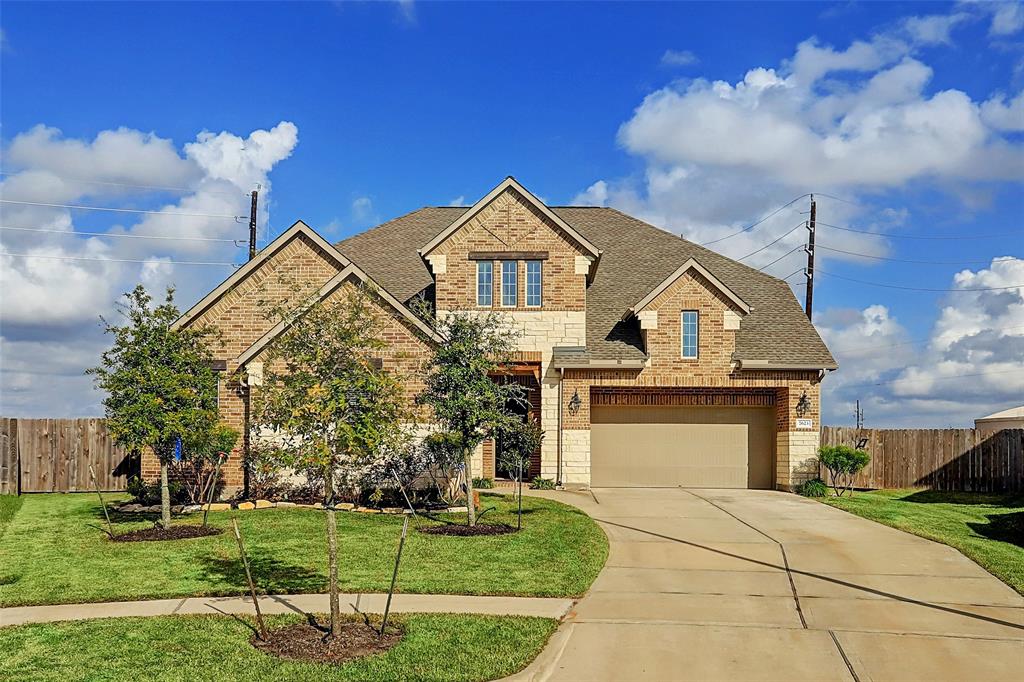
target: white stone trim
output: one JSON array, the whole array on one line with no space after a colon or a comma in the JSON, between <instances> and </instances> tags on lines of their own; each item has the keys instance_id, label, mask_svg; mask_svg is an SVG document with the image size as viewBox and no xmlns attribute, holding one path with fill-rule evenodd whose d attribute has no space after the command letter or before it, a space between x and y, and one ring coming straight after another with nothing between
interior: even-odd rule
<instances>
[{"instance_id":1,"label":"white stone trim","mask_svg":"<svg viewBox=\"0 0 1024 682\"><path fill-rule=\"evenodd\" d=\"M447 255L443 254L432 254L425 257L434 275L446 274L447 270Z\"/></svg>"},{"instance_id":2,"label":"white stone trim","mask_svg":"<svg viewBox=\"0 0 1024 682\"><path fill-rule=\"evenodd\" d=\"M642 330L658 329L658 310L647 310L641 312L637 315Z\"/></svg>"}]
</instances>

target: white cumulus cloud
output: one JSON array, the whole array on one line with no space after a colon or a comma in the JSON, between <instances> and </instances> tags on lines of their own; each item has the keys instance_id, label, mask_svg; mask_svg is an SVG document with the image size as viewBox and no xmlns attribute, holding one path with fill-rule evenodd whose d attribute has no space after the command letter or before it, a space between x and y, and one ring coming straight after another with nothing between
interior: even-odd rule
<instances>
[{"instance_id":1,"label":"white cumulus cloud","mask_svg":"<svg viewBox=\"0 0 1024 682\"><path fill-rule=\"evenodd\" d=\"M204 131L180 150L172 141L152 133L124 128L101 131L92 139L69 138L56 128L39 125L15 136L4 148L6 174L0 184L0 194L11 203L0 204L0 258L0 323L4 336L0 389L7 392L26 379L10 366L16 357L29 357L28 349L56 338L94 349L104 343L98 334L98 316L111 314L115 298L139 282L156 291L167 285L177 285L179 303L185 308L231 272L231 265L211 266L187 265L181 263L235 263L243 261L248 221L233 218L249 215L249 191L260 186L261 201L258 224L267 224L271 170L290 155L298 141L296 125L285 121L267 130L257 130L245 136ZM44 388L62 383L39 382L35 394L22 396L16 407L23 414L44 412L48 401L57 398ZM90 211L38 204L139 209L149 213Z\"/></svg>"}]
</instances>

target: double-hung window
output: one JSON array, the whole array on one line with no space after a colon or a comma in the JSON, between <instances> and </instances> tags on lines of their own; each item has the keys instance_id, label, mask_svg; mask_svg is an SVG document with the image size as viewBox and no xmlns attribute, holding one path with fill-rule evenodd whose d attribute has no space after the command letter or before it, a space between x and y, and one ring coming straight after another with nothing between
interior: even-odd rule
<instances>
[{"instance_id":1,"label":"double-hung window","mask_svg":"<svg viewBox=\"0 0 1024 682\"><path fill-rule=\"evenodd\" d=\"M681 357L685 359L696 359L698 356L698 337L699 333L698 328L699 316L698 311L688 310L681 311Z\"/></svg>"},{"instance_id":2,"label":"double-hung window","mask_svg":"<svg viewBox=\"0 0 1024 682\"><path fill-rule=\"evenodd\" d=\"M518 285L517 276L517 261L502 261L501 276L501 305L504 307L515 307L517 304L517 289Z\"/></svg>"},{"instance_id":3,"label":"double-hung window","mask_svg":"<svg viewBox=\"0 0 1024 682\"><path fill-rule=\"evenodd\" d=\"M530 307L540 307L542 304L542 261L538 260L526 261L526 305Z\"/></svg>"},{"instance_id":4,"label":"double-hung window","mask_svg":"<svg viewBox=\"0 0 1024 682\"><path fill-rule=\"evenodd\" d=\"M476 297L478 306L489 307L492 305L493 293L493 263L490 261L477 261L477 292Z\"/></svg>"}]
</instances>

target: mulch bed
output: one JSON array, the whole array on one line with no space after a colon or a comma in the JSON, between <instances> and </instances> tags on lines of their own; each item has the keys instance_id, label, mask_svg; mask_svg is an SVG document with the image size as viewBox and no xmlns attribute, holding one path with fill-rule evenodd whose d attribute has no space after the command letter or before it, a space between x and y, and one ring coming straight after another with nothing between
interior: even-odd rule
<instances>
[{"instance_id":1,"label":"mulch bed","mask_svg":"<svg viewBox=\"0 0 1024 682\"><path fill-rule=\"evenodd\" d=\"M130 542L163 541L194 538L218 535L224 532L222 529L211 526L191 525L175 525L165 529L158 526L129 532L115 536L111 540L115 542Z\"/></svg>"},{"instance_id":2,"label":"mulch bed","mask_svg":"<svg viewBox=\"0 0 1024 682\"><path fill-rule=\"evenodd\" d=\"M419 529L420 532L435 535L462 536L479 536L500 535L517 532L517 528L504 524L478 524L474 526L470 526L462 524L447 524L445 525L424 527Z\"/></svg>"},{"instance_id":3,"label":"mulch bed","mask_svg":"<svg viewBox=\"0 0 1024 682\"><path fill-rule=\"evenodd\" d=\"M328 637L329 632L304 622L268 631L268 641L262 641L255 635L249 640L253 646L271 655L290 660L340 664L356 659L385 652L400 642L406 633L399 625L389 625L383 637L378 637L378 630L370 627L363 622L347 622L341 624L340 633L334 637Z\"/></svg>"}]
</instances>

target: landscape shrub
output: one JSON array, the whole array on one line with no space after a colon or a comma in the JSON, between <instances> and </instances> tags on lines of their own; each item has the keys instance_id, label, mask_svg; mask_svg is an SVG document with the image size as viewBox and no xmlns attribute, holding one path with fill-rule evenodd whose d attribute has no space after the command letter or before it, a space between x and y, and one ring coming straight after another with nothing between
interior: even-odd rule
<instances>
[{"instance_id":1,"label":"landscape shrub","mask_svg":"<svg viewBox=\"0 0 1024 682\"><path fill-rule=\"evenodd\" d=\"M492 489L495 487L494 478L486 477L473 478L473 484L474 488L487 489Z\"/></svg>"},{"instance_id":2,"label":"landscape shrub","mask_svg":"<svg viewBox=\"0 0 1024 682\"><path fill-rule=\"evenodd\" d=\"M825 482L819 478L815 478L803 482L797 486L796 492L800 495L807 497L815 498L826 497L828 494L828 488Z\"/></svg>"},{"instance_id":3,"label":"landscape shrub","mask_svg":"<svg viewBox=\"0 0 1024 682\"><path fill-rule=\"evenodd\" d=\"M313 502L322 501L324 496L324 478L322 472L315 468L306 468L301 471L301 482L294 484L287 492L285 497L290 500L302 502Z\"/></svg>"},{"instance_id":4,"label":"landscape shrub","mask_svg":"<svg viewBox=\"0 0 1024 682\"><path fill-rule=\"evenodd\" d=\"M821 464L830 472L831 484L837 495L841 496L847 490L851 490L854 477L860 471L870 462L870 456L867 452L845 445L821 446L818 451L818 457Z\"/></svg>"},{"instance_id":5,"label":"landscape shrub","mask_svg":"<svg viewBox=\"0 0 1024 682\"><path fill-rule=\"evenodd\" d=\"M556 486L554 480L549 478L535 477L530 484L530 489L541 490L554 490Z\"/></svg>"},{"instance_id":6,"label":"landscape shrub","mask_svg":"<svg viewBox=\"0 0 1024 682\"><path fill-rule=\"evenodd\" d=\"M427 472L437 493L437 498L443 503L449 506L456 506L467 497L464 484L465 476L461 438L460 434L450 431L435 431L423 439L422 446L428 462Z\"/></svg>"},{"instance_id":7,"label":"landscape shrub","mask_svg":"<svg viewBox=\"0 0 1024 682\"><path fill-rule=\"evenodd\" d=\"M219 459L222 467L237 443L239 435L236 430L222 423L217 423L205 432L192 438L183 452L183 459L173 464L171 469L173 477L182 483L190 504L205 504L210 498L211 486L215 488L214 492L223 485L218 473L217 464Z\"/></svg>"},{"instance_id":8,"label":"landscape shrub","mask_svg":"<svg viewBox=\"0 0 1024 682\"><path fill-rule=\"evenodd\" d=\"M127 482L126 491L131 496L133 502L146 506L152 506L161 504L161 491L159 482L149 483L138 477L133 477ZM171 504L175 505L189 503L189 497L187 492L180 482L175 480L170 480L168 486Z\"/></svg>"},{"instance_id":9,"label":"landscape shrub","mask_svg":"<svg viewBox=\"0 0 1024 682\"><path fill-rule=\"evenodd\" d=\"M282 481L282 476L284 469L282 461L283 455L279 446L253 437L250 441L248 452L243 455L243 463L248 479L248 493L250 497L258 499L268 499L281 493L285 487Z\"/></svg>"}]
</instances>

